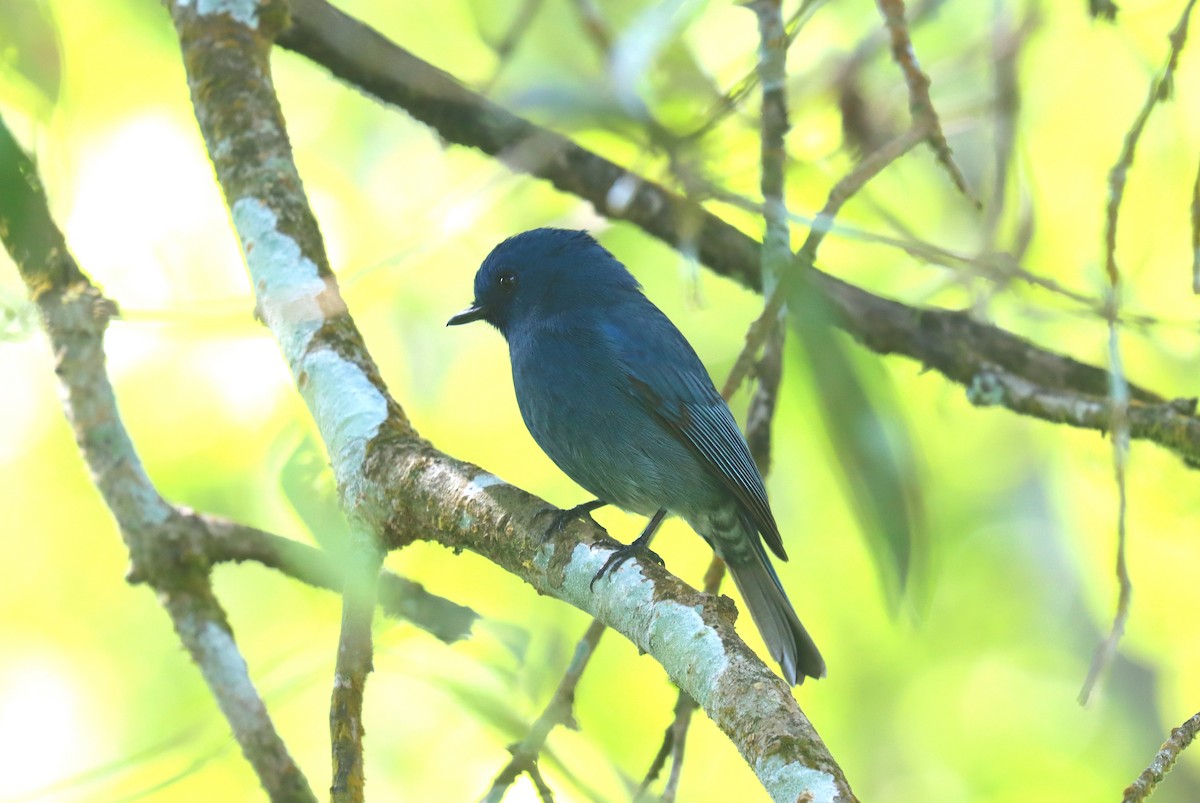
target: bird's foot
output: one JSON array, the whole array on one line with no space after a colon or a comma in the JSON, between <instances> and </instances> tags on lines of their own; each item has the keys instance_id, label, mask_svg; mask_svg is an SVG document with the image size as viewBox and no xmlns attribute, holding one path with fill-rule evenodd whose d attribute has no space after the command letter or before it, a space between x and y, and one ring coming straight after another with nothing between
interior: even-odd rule
<instances>
[{"instance_id":1,"label":"bird's foot","mask_svg":"<svg viewBox=\"0 0 1200 803\"><path fill-rule=\"evenodd\" d=\"M602 530L607 534L606 530L593 519L591 512L607 504L602 500L593 500L575 506L569 509L547 508L540 510L535 514L535 518L540 518L547 515L552 520L542 536L543 541L558 533L573 520L585 519Z\"/></svg>"},{"instance_id":2,"label":"bird's foot","mask_svg":"<svg viewBox=\"0 0 1200 803\"><path fill-rule=\"evenodd\" d=\"M632 558L651 561L661 566L665 565L664 560L639 540L630 544L620 547L613 552L594 576L589 585L589 590L594 590L594 585L602 578L613 573L624 563Z\"/></svg>"}]
</instances>

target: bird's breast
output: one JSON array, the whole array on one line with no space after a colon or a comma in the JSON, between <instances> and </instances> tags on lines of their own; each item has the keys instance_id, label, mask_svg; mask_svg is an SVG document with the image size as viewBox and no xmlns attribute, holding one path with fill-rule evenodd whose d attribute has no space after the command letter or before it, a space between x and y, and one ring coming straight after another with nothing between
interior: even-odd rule
<instances>
[{"instance_id":1,"label":"bird's breast","mask_svg":"<svg viewBox=\"0 0 1200 803\"><path fill-rule=\"evenodd\" d=\"M510 338L514 387L522 416L533 438L554 462L578 484L605 501L635 513L649 515L662 506L679 514L687 509L687 490L707 480L695 457L654 418L631 392L629 381L615 356L606 349L603 339L582 332Z\"/></svg>"}]
</instances>

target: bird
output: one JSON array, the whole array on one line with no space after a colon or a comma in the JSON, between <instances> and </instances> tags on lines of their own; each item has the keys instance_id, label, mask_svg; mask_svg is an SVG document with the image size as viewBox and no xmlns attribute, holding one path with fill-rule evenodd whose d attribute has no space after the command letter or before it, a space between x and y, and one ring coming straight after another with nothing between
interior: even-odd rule
<instances>
[{"instance_id":1,"label":"bird","mask_svg":"<svg viewBox=\"0 0 1200 803\"><path fill-rule=\"evenodd\" d=\"M538 228L508 238L492 249L476 272L473 303L449 319L448 327L483 320L498 330L508 342L516 401L529 433L554 463L576 483L597 498L564 512L566 516L587 514L606 503L651 519L636 541L616 551L593 579L593 585L631 556L648 553L648 542L666 515L680 516L723 559L770 652L790 685L826 675L825 662L791 605L764 547L784 561L787 557L762 479L740 430L695 350L671 321L647 296L631 272L585 230Z\"/></svg>"}]
</instances>

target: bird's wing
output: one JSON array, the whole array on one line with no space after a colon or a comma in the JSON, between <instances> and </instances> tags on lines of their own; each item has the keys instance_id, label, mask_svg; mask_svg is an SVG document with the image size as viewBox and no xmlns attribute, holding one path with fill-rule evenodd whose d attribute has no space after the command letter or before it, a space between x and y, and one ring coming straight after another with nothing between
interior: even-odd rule
<instances>
[{"instance_id":1,"label":"bird's wing","mask_svg":"<svg viewBox=\"0 0 1200 803\"><path fill-rule=\"evenodd\" d=\"M618 317L604 326L604 334L613 347L633 394L662 425L696 454L742 505L772 551L782 560L787 559L778 528L770 508L762 480L745 441L728 408L692 347L663 313L643 298L645 306Z\"/></svg>"}]
</instances>

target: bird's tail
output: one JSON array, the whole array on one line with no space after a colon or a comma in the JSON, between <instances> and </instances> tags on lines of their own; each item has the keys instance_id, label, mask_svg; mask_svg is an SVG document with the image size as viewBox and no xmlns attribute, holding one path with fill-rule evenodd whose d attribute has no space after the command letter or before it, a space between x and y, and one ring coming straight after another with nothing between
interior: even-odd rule
<instances>
[{"instance_id":1,"label":"bird's tail","mask_svg":"<svg viewBox=\"0 0 1200 803\"><path fill-rule=\"evenodd\" d=\"M805 677L822 678L826 673L825 663L815 644L800 621L785 593L756 532L752 530L736 549L720 550L735 583L772 656L779 662L784 678L793 685L801 684ZM754 546L749 549L744 548L747 542Z\"/></svg>"}]
</instances>

